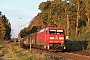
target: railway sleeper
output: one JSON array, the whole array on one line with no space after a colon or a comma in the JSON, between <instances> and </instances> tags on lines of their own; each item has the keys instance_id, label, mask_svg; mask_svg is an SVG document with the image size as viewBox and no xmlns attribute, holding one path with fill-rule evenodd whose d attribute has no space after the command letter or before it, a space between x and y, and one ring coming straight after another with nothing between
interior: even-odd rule
<instances>
[{"instance_id":1,"label":"railway sleeper","mask_svg":"<svg viewBox=\"0 0 90 60\"><path fill-rule=\"evenodd\" d=\"M62 51L63 49L63 47L53 47L51 48L50 46L50 50L57 51Z\"/></svg>"}]
</instances>

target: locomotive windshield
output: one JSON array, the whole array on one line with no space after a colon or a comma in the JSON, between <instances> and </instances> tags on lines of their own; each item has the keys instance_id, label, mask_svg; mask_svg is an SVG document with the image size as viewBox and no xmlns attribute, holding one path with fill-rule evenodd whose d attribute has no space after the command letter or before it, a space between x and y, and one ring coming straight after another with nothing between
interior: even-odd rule
<instances>
[{"instance_id":1,"label":"locomotive windshield","mask_svg":"<svg viewBox=\"0 0 90 60\"><path fill-rule=\"evenodd\" d=\"M63 30L50 30L49 33L52 34L63 34Z\"/></svg>"}]
</instances>

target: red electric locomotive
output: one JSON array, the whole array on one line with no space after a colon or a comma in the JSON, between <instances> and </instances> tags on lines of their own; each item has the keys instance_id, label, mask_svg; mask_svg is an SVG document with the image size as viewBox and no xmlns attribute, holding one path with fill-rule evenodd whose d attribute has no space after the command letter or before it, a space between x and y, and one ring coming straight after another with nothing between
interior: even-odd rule
<instances>
[{"instance_id":1,"label":"red electric locomotive","mask_svg":"<svg viewBox=\"0 0 90 60\"><path fill-rule=\"evenodd\" d=\"M42 49L46 49L50 50L48 49L60 51L64 49L65 49L65 36L64 29L62 28L52 27L49 27L42 29L39 31L31 34L27 36L22 39L22 44L26 46L30 46L30 42L32 47L35 46L38 48Z\"/></svg>"},{"instance_id":2,"label":"red electric locomotive","mask_svg":"<svg viewBox=\"0 0 90 60\"><path fill-rule=\"evenodd\" d=\"M42 46L44 49L48 49L59 50L57 51L65 49L65 36L64 29L63 28L49 27L48 27L43 29L39 31L38 30L37 37L37 42L36 40L37 45Z\"/></svg>"}]
</instances>

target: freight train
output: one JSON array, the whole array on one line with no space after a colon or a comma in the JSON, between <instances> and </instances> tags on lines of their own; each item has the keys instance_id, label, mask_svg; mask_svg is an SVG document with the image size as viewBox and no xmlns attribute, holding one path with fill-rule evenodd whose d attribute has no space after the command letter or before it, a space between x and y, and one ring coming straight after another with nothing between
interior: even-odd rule
<instances>
[{"instance_id":1,"label":"freight train","mask_svg":"<svg viewBox=\"0 0 90 60\"><path fill-rule=\"evenodd\" d=\"M35 47L40 49L44 49L51 50L61 51L65 49L65 33L63 28L53 27L49 27L42 29L39 31L31 34L27 36L26 36L20 40L20 43L25 46L30 46L31 43L31 47Z\"/></svg>"}]
</instances>

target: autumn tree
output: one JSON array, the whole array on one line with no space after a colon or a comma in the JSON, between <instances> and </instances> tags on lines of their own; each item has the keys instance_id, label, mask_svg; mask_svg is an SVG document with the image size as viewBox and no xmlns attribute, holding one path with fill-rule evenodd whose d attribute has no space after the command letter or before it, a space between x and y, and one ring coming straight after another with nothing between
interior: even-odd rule
<instances>
[{"instance_id":1,"label":"autumn tree","mask_svg":"<svg viewBox=\"0 0 90 60\"><path fill-rule=\"evenodd\" d=\"M11 39L11 34L10 36L11 30L11 25L9 21L6 16L1 14L2 12L0 10L0 38L1 40L6 39L8 40Z\"/></svg>"},{"instance_id":2,"label":"autumn tree","mask_svg":"<svg viewBox=\"0 0 90 60\"><path fill-rule=\"evenodd\" d=\"M87 22L87 26L90 30L89 26L90 28L90 0L84 0L85 6L86 6L85 11L86 9L86 15L88 19Z\"/></svg>"}]
</instances>

